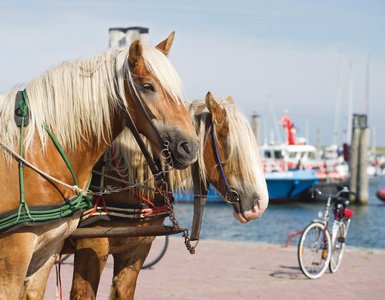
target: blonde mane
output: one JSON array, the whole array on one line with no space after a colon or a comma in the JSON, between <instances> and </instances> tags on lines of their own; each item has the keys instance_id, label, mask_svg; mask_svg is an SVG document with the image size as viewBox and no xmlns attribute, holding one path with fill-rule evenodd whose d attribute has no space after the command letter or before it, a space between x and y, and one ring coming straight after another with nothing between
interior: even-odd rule
<instances>
[{"instance_id":1,"label":"blonde mane","mask_svg":"<svg viewBox=\"0 0 385 300\"><path fill-rule=\"evenodd\" d=\"M86 140L91 136L95 136L97 144L111 141L111 117L112 113L128 102L125 97L124 84L125 80L129 80L130 76L128 63L129 47L116 51L109 51L98 56L65 63L50 69L28 83L25 87L28 95L30 114L30 124L26 127L25 138L25 148L29 147L36 133L40 139L43 150L47 147L47 134L42 125L47 123L63 147L68 151L73 151L81 140ZM178 75L166 56L159 50L150 46L143 46L143 56L146 67L158 78L163 87L175 101L181 101L181 83ZM16 90L6 95L0 96L0 140L14 148L19 140L19 130L14 123L14 107Z\"/></svg>"},{"instance_id":2,"label":"blonde mane","mask_svg":"<svg viewBox=\"0 0 385 300\"><path fill-rule=\"evenodd\" d=\"M222 101L220 105L225 109L229 130L225 145L226 159L222 158L225 168L226 174L233 174L232 180L245 181L249 184L245 186L257 187L257 179L261 166L258 147L249 122L243 113L242 114L234 104ZM140 182L147 178L152 177L152 175L139 148L134 141L132 134L127 129L114 141L113 146L115 150L115 160L120 160L120 169L116 171L124 175L129 182ZM200 144L200 151L198 151L198 161L201 178L207 183L207 173L204 161L204 141L206 134L206 125L210 117L208 109L203 101L196 100L191 103L185 104L189 112L195 123L196 130ZM192 182L191 167L184 170L173 170L170 174L170 190L176 189L186 191L192 191ZM153 187L153 181L150 181L151 187Z\"/></svg>"}]
</instances>

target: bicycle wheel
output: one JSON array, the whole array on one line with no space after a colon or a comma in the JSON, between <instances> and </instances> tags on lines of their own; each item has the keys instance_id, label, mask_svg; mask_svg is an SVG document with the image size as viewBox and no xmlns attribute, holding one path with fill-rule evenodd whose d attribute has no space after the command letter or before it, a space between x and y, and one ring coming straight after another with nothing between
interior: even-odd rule
<instances>
[{"instance_id":1,"label":"bicycle wheel","mask_svg":"<svg viewBox=\"0 0 385 300\"><path fill-rule=\"evenodd\" d=\"M160 236L156 237L154 241L152 243L151 249L142 267L142 269L150 268L151 267L160 261L165 254L168 247L169 241L169 237L170 236L166 235L164 236Z\"/></svg>"},{"instance_id":2,"label":"bicycle wheel","mask_svg":"<svg viewBox=\"0 0 385 300\"><path fill-rule=\"evenodd\" d=\"M332 246L331 257L329 265L329 271L333 273L337 272L341 264L343 255L344 253L345 245L346 245L345 241L347 233L347 229L346 220L344 220L339 222L338 227L336 231L336 236L335 241Z\"/></svg>"},{"instance_id":3,"label":"bicycle wheel","mask_svg":"<svg viewBox=\"0 0 385 300\"><path fill-rule=\"evenodd\" d=\"M307 226L301 236L298 247L298 259L301 270L305 276L311 279L316 279L322 276L326 270L328 266L330 260L331 252L331 240L329 231L325 229L325 225L315 222Z\"/></svg>"}]
</instances>

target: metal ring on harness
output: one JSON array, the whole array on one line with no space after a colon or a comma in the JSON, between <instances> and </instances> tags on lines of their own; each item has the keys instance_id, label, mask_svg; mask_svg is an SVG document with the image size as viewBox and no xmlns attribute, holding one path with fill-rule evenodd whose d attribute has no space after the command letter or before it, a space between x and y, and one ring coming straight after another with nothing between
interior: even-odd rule
<instances>
[{"instance_id":1,"label":"metal ring on harness","mask_svg":"<svg viewBox=\"0 0 385 300\"><path fill-rule=\"evenodd\" d=\"M161 151L160 155L162 159L168 166L173 167L173 162L171 153L169 149L170 142L167 140L166 139L163 143L164 147Z\"/></svg>"},{"instance_id":2,"label":"metal ring on harness","mask_svg":"<svg viewBox=\"0 0 385 300\"><path fill-rule=\"evenodd\" d=\"M228 204L232 205L236 204L240 202L240 198L238 193L234 190L230 190L226 192L224 199Z\"/></svg>"}]
</instances>

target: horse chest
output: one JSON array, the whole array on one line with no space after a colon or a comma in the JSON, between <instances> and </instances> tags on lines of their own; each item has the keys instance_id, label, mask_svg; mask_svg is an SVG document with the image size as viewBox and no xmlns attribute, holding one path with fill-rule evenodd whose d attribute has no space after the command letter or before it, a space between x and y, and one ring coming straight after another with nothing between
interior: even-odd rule
<instances>
[{"instance_id":1,"label":"horse chest","mask_svg":"<svg viewBox=\"0 0 385 300\"><path fill-rule=\"evenodd\" d=\"M60 224L56 223L37 227L33 228L36 229L36 233L38 237L37 241L35 245L35 252L43 249L47 249L51 243L57 244L60 240L64 241L64 239L68 237L76 228L78 224L79 220L79 216L75 216L71 218Z\"/></svg>"}]
</instances>

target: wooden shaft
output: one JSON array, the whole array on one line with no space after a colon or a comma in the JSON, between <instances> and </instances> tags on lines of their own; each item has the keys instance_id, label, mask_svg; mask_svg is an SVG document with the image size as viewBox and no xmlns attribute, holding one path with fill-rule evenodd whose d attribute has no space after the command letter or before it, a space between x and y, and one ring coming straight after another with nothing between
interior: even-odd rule
<instances>
[{"instance_id":1,"label":"wooden shaft","mask_svg":"<svg viewBox=\"0 0 385 300\"><path fill-rule=\"evenodd\" d=\"M82 228L78 228L72 233L70 237L75 239L82 238L91 238L114 237L128 237L151 236L158 236L176 234L183 232L184 229L177 227L177 228L166 226L160 226L138 227L130 227L104 227Z\"/></svg>"}]
</instances>

